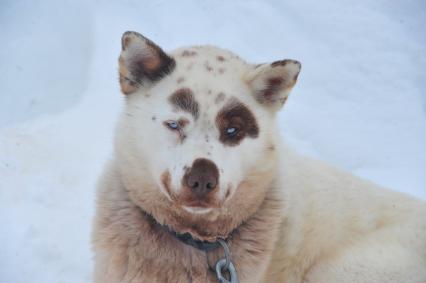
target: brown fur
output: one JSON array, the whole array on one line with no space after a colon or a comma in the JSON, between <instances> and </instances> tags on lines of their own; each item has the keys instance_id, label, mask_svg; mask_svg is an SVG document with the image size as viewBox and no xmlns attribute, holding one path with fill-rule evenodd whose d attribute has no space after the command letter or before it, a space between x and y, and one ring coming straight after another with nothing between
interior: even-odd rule
<instances>
[{"instance_id":1,"label":"brown fur","mask_svg":"<svg viewBox=\"0 0 426 283\"><path fill-rule=\"evenodd\" d=\"M178 213L163 200L152 199L147 192L142 200L136 195L132 195L131 188L127 187L123 181L126 177L119 173L118 168L111 166L98 193L97 208L97 217L95 225L94 244L98 251L95 278L98 282L110 283L123 282L218 282L210 268L219 258L223 257L223 251L219 249L206 254L179 241L166 230L157 224L167 221L174 230L183 232L186 230L201 239L211 239L211 235L231 236L228 241L232 254L232 259L238 271L240 282L255 282L261 280L261 276L265 270L277 236L281 217L281 202L270 179L272 174L266 171L262 174L257 173L251 176L237 189L245 194L244 198L233 197L226 208L232 217L219 217L210 221L202 220L196 216ZM155 222L140 209L142 208L156 218ZM254 190L249 188L256 183L265 185ZM167 183L167 172L163 176ZM247 207L248 202L256 204ZM193 223L183 227L183 223ZM158 190L154 186L151 190Z\"/></svg>"},{"instance_id":2,"label":"brown fur","mask_svg":"<svg viewBox=\"0 0 426 283\"><path fill-rule=\"evenodd\" d=\"M204 66L208 72L214 71L213 70L213 68L207 60L204 64Z\"/></svg>"},{"instance_id":3,"label":"brown fur","mask_svg":"<svg viewBox=\"0 0 426 283\"><path fill-rule=\"evenodd\" d=\"M191 90L187 88L183 88L176 90L169 99L170 103L180 110L191 113L195 119L197 119L199 115L199 108L198 104L193 95Z\"/></svg>"},{"instance_id":4,"label":"brown fur","mask_svg":"<svg viewBox=\"0 0 426 283\"><path fill-rule=\"evenodd\" d=\"M215 104L218 104L224 101L226 97L224 93L222 92L221 92L216 96L215 100Z\"/></svg>"},{"instance_id":5,"label":"brown fur","mask_svg":"<svg viewBox=\"0 0 426 283\"><path fill-rule=\"evenodd\" d=\"M197 52L192 50L184 50L181 54L182 57L192 57L197 55Z\"/></svg>"},{"instance_id":6,"label":"brown fur","mask_svg":"<svg viewBox=\"0 0 426 283\"><path fill-rule=\"evenodd\" d=\"M225 105L223 109L219 112L216 119L216 123L219 129L220 133L220 141L224 144L231 146L236 146L247 136L254 138L258 137L259 129L256 120L251 111L244 105L237 101L231 101L229 105ZM234 127L237 129L237 133L231 137L226 134L226 129L230 127Z\"/></svg>"}]
</instances>

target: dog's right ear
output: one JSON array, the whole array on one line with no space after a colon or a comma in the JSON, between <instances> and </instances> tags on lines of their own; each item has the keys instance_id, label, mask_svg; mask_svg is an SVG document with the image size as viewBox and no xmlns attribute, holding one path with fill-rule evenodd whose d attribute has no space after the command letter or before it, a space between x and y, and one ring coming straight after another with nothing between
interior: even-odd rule
<instances>
[{"instance_id":1,"label":"dog's right ear","mask_svg":"<svg viewBox=\"0 0 426 283\"><path fill-rule=\"evenodd\" d=\"M140 88L151 84L159 80L172 72L175 66L175 60L169 56L157 45L137 32L127 31L122 35L122 51L119 60L119 66L120 84L122 92L127 95L137 91Z\"/></svg>"}]
</instances>

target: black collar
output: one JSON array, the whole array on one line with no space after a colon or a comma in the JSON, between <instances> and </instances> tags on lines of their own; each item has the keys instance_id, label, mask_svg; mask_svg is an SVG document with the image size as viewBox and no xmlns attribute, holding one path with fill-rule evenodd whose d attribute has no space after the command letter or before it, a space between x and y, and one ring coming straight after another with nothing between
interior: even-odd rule
<instances>
[{"instance_id":1,"label":"black collar","mask_svg":"<svg viewBox=\"0 0 426 283\"><path fill-rule=\"evenodd\" d=\"M211 251L221 246L218 240L213 242L198 240L192 237L191 233L187 233L181 234L171 229L169 226L158 223L156 219L151 215L142 209L141 208L142 213L148 218L150 222L155 224L159 226L165 230L170 234L180 241L185 244L193 247L199 250L207 252Z\"/></svg>"},{"instance_id":2,"label":"black collar","mask_svg":"<svg viewBox=\"0 0 426 283\"><path fill-rule=\"evenodd\" d=\"M167 226L167 228L171 234L177 238L178 240L187 245L189 245L193 247L202 251L208 252L213 250L221 246L219 242L218 241L212 242L198 240L193 238L191 234L187 233L182 234L178 234L177 232L171 230Z\"/></svg>"}]
</instances>

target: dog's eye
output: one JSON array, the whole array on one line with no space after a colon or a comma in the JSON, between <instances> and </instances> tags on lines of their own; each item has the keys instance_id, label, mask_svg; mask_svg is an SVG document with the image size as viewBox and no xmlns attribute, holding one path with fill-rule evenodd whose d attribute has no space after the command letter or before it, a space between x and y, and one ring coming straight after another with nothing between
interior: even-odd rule
<instances>
[{"instance_id":1,"label":"dog's eye","mask_svg":"<svg viewBox=\"0 0 426 283\"><path fill-rule=\"evenodd\" d=\"M173 121L166 121L165 124L170 130L179 130L180 128L179 124L177 123L179 122Z\"/></svg>"},{"instance_id":2,"label":"dog's eye","mask_svg":"<svg viewBox=\"0 0 426 283\"><path fill-rule=\"evenodd\" d=\"M238 133L238 129L235 127L229 127L228 129L227 127L225 131L227 136L233 136Z\"/></svg>"}]
</instances>

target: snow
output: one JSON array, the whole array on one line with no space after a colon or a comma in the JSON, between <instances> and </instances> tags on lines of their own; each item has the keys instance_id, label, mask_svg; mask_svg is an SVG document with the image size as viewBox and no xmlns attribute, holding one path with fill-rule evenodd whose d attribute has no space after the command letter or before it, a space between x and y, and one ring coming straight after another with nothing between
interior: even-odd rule
<instances>
[{"instance_id":1,"label":"snow","mask_svg":"<svg viewBox=\"0 0 426 283\"><path fill-rule=\"evenodd\" d=\"M103 164L111 155L112 132L122 101L117 82L117 62L122 31L138 30L168 50L184 45L209 43L230 49L253 62L264 62L287 58L299 59L303 66L299 81L280 116L283 134L290 144L303 153L322 159L382 185L426 199L426 72L426 38L423 27L426 17L426 4L422 1L288 1L143 1L129 0L116 3L105 1L56 1L4 0L0 5L0 33L2 40L0 51L0 219L2 226L0 238L0 282L90 282L92 269L90 245L90 233L94 204L94 187Z\"/></svg>"}]
</instances>

